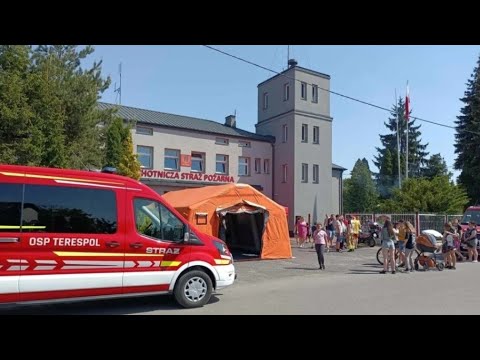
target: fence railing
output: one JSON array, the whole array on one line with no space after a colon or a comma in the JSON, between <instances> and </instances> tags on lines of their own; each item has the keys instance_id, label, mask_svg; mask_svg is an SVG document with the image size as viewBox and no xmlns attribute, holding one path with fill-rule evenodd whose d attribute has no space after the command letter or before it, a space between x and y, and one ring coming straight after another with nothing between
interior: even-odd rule
<instances>
[{"instance_id":1,"label":"fence railing","mask_svg":"<svg viewBox=\"0 0 480 360\"><path fill-rule=\"evenodd\" d=\"M387 218L393 222L397 222L400 220L409 221L414 225L418 236L423 230L432 229L438 231L442 234L443 230L444 224L451 221L456 218L460 221L463 215L426 214L416 213L392 214L383 213L379 214L373 213L365 213L361 214L355 213L350 214L345 214L345 217L351 216L355 216L363 223L371 221L383 224Z\"/></svg>"}]
</instances>

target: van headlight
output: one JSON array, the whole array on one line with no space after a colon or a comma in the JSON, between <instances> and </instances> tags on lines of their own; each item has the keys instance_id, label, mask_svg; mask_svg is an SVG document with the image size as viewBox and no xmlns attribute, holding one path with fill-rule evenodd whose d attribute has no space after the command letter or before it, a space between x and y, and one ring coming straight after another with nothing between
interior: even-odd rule
<instances>
[{"instance_id":1,"label":"van headlight","mask_svg":"<svg viewBox=\"0 0 480 360\"><path fill-rule=\"evenodd\" d=\"M231 254L226 244L223 243L218 241L213 241L214 245L218 251L219 251L220 255L227 256L231 258Z\"/></svg>"}]
</instances>

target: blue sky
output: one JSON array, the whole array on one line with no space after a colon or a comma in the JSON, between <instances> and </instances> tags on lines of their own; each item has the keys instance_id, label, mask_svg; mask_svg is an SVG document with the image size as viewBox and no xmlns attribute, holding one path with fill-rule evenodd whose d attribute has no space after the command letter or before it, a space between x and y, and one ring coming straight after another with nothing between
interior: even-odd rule
<instances>
[{"instance_id":1,"label":"blue sky","mask_svg":"<svg viewBox=\"0 0 480 360\"><path fill-rule=\"evenodd\" d=\"M225 117L237 110L237 127L254 132L257 119L257 84L272 76L273 74L197 45L185 46L111 46L96 46L91 60L103 59L103 74L112 76L112 86L104 94L102 100L114 103L116 98L113 83L119 82L118 65L122 61L122 104L142 108L209 119L223 123ZM404 97L406 84L409 79L412 115L453 126L462 104L459 99L463 96L469 78L480 54L480 46L290 46L290 57L296 59L301 66L331 75L331 90L389 108L394 104L394 89ZM348 169L347 176L358 158L368 158L372 170L376 170L372 162L376 146L380 146L379 133L387 133L383 123L390 115L385 112L331 94L331 115L334 119L333 126L333 162ZM287 61L287 45L218 46L212 45L225 51L278 71L285 69ZM429 144L427 149L431 154L440 152L453 172L454 152L454 130L423 123L421 128L423 141Z\"/></svg>"}]
</instances>

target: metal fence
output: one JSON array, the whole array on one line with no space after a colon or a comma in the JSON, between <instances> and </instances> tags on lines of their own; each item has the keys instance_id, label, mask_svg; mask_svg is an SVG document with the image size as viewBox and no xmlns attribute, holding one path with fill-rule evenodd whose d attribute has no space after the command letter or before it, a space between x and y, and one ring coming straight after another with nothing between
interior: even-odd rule
<instances>
[{"instance_id":1,"label":"metal fence","mask_svg":"<svg viewBox=\"0 0 480 360\"><path fill-rule=\"evenodd\" d=\"M423 230L432 229L443 233L443 228L445 223L451 221L456 218L460 221L463 215L428 214L413 213L397 214L384 214L386 213L376 214L371 213L369 214L345 214L345 218L354 215L360 220L362 224L371 221L377 222L382 225L387 218L393 222L397 222L400 220L408 221L413 224L417 231L417 235L421 233Z\"/></svg>"}]
</instances>

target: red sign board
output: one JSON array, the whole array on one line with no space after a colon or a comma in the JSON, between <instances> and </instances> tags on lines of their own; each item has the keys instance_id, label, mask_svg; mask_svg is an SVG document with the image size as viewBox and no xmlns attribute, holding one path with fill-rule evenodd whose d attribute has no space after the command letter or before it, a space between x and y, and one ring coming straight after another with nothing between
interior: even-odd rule
<instances>
[{"instance_id":1,"label":"red sign board","mask_svg":"<svg viewBox=\"0 0 480 360\"><path fill-rule=\"evenodd\" d=\"M175 180L207 182L234 183L235 181L233 177L234 176L215 174L192 173L188 172L169 171L161 170L154 170L142 169L141 177L145 179L168 179Z\"/></svg>"},{"instance_id":2,"label":"red sign board","mask_svg":"<svg viewBox=\"0 0 480 360\"><path fill-rule=\"evenodd\" d=\"M191 167L191 155L181 154L180 159L180 166L185 167Z\"/></svg>"}]
</instances>

